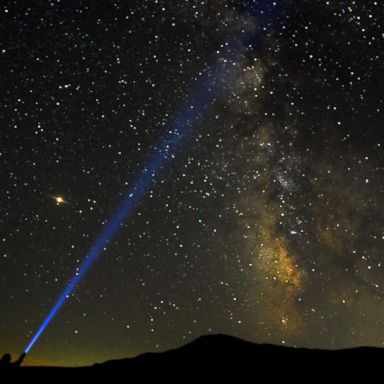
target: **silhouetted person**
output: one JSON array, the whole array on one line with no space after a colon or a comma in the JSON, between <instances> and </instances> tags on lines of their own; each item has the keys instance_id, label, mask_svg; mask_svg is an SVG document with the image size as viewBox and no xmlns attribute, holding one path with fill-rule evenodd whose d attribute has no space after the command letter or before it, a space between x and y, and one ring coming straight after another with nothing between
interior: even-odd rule
<instances>
[{"instance_id":1,"label":"silhouetted person","mask_svg":"<svg viewBox=\"0 0 384 384\"><path fill-rule=\"evenodd\" d=\"M6 368L10 367L11 361L11 355L9 353L5 353L1 359L0 362L0 368Z\"/></svg>"},{"instance_id":2,"label":"silhouetted person","mask_svg":"<svg viewBox=\"0 0 384 384\"><path fill-rule=\"evenodd\" d=\"M11 356L9 353L5 353L1 359L0 360L0 369L5 368L15 368L19 367L22 363L26 355L25 353L21 354L19 358L14 362L12 364L11 360Z\"/></svg>"}]
</instances>

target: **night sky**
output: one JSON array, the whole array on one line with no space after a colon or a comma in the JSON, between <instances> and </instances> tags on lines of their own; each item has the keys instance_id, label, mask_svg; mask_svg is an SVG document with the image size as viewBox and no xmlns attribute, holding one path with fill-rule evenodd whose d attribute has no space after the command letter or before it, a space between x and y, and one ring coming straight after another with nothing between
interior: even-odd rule
<instances>
[{"instance_id":1,"label":"night sky","mask_svg":"<svg viewBox=\"0 0 384 384\"><path fill-rule=\"evenodd\" d=\"M21 353L78 267L126 191L136 178L181 109L195 101L188 96L208 77L221 80L217 88L171 162L157 178L135 211L38 341L25 362L32 364L79 365L177 347L203 334L224 333L254 341L308 347L337 348L364 345L384 346L384 186L383 182L384 148L384 12L380 1L322 0L230 1L217 0L41 1L31 2L15 0L2 3L0 30L0 167L0 352ZM233 60L223 73L217 73L217 65L229 57Z\"/></svg>"}]
</instances>

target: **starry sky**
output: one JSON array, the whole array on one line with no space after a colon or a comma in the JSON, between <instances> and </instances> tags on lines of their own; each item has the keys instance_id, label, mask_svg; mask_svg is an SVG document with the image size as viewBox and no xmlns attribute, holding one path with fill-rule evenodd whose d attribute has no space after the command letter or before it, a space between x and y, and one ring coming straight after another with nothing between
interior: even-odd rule
<instances>
[{"instance_id":1,"label":"starry sky","mask_svg":"<svg viewBox=\"0 0 384 384\"><path fill-rule=\"evenodd\" d=\"M196 0L65 1L55 0L31 2L16 0L1 3L0 144L1 176L0 203L0 352L21 353L78 267L126 191L133 182L180 111L190 102L191 91L208 77L217 77L220 83L167 169L160 174L106 251L83 280L28 356L28 364L79 365L177 347L206 333L225 333L256 342L323 348L337 348L364 345L384 346L384 259L383 112L384 78L384 36L383 9L378 1L295 0L253 1ZM232 62L219 74L216 63L224 63L229 54Z\"/></svg>"}]
</instances>

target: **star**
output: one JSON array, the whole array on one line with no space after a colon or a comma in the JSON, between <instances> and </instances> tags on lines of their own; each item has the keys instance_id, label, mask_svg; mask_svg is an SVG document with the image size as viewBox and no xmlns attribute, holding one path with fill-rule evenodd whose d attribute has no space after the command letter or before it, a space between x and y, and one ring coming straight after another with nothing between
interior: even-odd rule
<instances>
[{"instance_id":1,"label":"star","mask_svg":"<svg viewBox=\"0 0 384 384\"><path fill-rule=\"evenodd\" d=\"M65 204L67 203L62 196L57 196L53 197L55 200L58 206L59 205Z\"/></svg>"}]
</instances>

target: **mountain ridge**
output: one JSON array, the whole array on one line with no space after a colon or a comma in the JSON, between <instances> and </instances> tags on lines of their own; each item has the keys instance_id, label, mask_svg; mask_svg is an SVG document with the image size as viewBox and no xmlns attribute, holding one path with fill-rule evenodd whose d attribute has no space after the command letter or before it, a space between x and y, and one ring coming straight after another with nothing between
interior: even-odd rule
<instances>
[{"instance_id":1,"label":"mountain ridge","mask_svg":"<svg viewBox=\"0 0 384 384\"><path fill-rule=\"evenodd\" d=\"M286 381L288 377L297 381L306 381L315 377L327 381L335 377L356 379L361 376L365 381L370 377L374 378L380 375L384 359L384 349L377 347L358 347L350 349L327 350L321 349L295 348L270 344L258 344L235 337L221 334L202 336L177 348L161 352L148 352L135 357L111 360L89 366L72 368L52 367L22 367L21 369L9 370L12 376L26 374L26 378L34 377L67 378L83 377L89 380L109 381L114 378L119 381L140 380L161 380L165 382L198 381L209 378L226 380L231 379L244 381L251 377L278 379Z\"/></svg>"}]
</instances>

